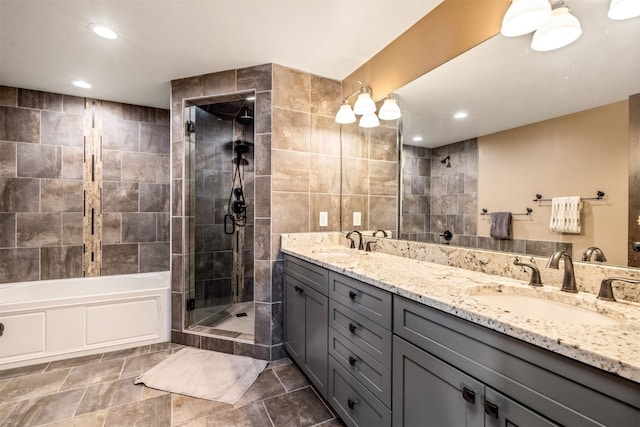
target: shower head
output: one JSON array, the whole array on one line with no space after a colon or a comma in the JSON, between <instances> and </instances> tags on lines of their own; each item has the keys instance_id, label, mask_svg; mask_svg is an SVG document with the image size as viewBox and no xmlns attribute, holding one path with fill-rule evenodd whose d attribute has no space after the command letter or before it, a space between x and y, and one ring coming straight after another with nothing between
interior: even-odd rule
<instances>
[{"instance_id":1,"label":"shower head","mask_svg":"<svg viewBox=\"0 0 640 427\"><path fill-rule=\"evenodd\" d=\"M245 125L253 123L254 118L253 117L250 113L249 107L245 107L238 117L236 117L236 121L241 124Z\"/></svg>"}]
</instances>

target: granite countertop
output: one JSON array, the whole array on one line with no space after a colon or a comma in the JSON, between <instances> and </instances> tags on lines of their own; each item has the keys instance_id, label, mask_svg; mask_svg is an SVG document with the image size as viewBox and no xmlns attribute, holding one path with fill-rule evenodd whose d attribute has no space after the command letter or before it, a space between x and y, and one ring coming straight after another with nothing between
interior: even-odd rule
<instances>
[{"instance_id":1,"label":"granite countertop","mask_svg":"<svg viewBox=\"0 0 640 427\"><path fill-rule=\"evenodd\" d=\"M283 252L426 305L592 366L640 383L640 304L628 302L610 302L598 300L590 293L567 294L552 286L534 288L521 281L474 271L376 252L366 252L347 248L341 245L283 246ZM587 308L605 315L612 320L609 324L587 324L576 321L577 316L571 316L567 319L553 319L549 311L532 314L529 306L522 312L500 309L497 305L483 302L473 296L492 291L510 293L525 296L535 296Z\"/></svg>"}]
</instances>

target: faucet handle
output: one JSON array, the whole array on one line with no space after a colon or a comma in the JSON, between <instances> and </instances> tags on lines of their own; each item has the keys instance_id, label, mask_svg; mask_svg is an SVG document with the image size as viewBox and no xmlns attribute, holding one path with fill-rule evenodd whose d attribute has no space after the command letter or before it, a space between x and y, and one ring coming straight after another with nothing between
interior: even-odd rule
<instances>
[{"instance_id":1,"label":"faucet handle","mask_svg":"<svg viewBox=\"0 0 640 427\"><path fill-rule=\"evenodd\" d=\"M613 291L612 286L612 281L619 281L632 284L640 284L640 280L625 278L606 278L601 281L601 286L597 298L602 300L614 302L616 301Z\"/></svg>"}]
</instances>

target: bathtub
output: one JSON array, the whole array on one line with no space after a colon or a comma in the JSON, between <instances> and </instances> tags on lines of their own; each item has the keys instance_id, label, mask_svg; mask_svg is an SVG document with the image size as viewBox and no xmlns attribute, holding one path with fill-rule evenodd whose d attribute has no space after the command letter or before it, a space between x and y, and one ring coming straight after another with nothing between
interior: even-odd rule
<instances>
[{"instance_id":1,"label":"bathtub","mask_svg":"<svg viewBox=\"0 0 640 427\"><path fill-rule=\"evenodd\" d=\"M0 337L0 370L66 358L86 355L165 341L169 340L171 310L170 306L171 276L169 271L154 273L40 281L0 284L0 322L4 328Z\"/></svg>"}]
</instances>

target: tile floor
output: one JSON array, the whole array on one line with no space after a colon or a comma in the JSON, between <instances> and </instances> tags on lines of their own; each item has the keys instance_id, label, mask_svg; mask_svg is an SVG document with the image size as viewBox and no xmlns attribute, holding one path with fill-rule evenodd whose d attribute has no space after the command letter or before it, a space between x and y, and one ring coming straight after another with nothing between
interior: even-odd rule
<instances>
[{"instance_id":1,"label":"tile floor","mask_svg":"<svg viewBox=\"0 0 640 427\"><path fill-rule=\"evenodd\" d=\"M211 427L240 426L280 427L291 426L345 427L319 396L299 369L288 359L271 362L252 386L235 405L231 405L164 392L133 384L134 377L143 373L182 347L174 344L160 344L0 371L0 426L62 426L67 427L148 426L152 427L177 426Z\"/></svg>"}]
</instances>

